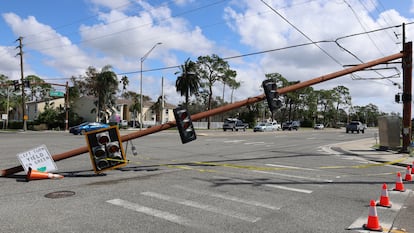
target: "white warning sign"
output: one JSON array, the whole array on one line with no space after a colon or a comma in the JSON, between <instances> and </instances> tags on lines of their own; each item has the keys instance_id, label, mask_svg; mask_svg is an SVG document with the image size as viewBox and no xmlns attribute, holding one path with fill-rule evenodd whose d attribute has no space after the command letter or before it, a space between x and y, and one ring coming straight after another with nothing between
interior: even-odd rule
<instances>
[{"instance_id":1,"label":"white warning sign","mask_svg":"<svg viewBox=\"0 0 414 233\"><path fill-rule=\"evenodd\" d=\"M47 172L56 171L57 167L51 155L44 144L40 146L25 152L17 154L17 156L20 162L26 173L28 172L30 166L33 170L37 170L43 172Z\"/></svg>"}]
</instances>

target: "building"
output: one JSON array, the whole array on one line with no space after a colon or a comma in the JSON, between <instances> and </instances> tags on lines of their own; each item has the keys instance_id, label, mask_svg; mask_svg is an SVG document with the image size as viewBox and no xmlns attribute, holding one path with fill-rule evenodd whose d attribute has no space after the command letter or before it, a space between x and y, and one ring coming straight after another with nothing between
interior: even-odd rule
<instances>
[{"instance_id":1,"label":"building","mask_svg":"<svg viewBox=\"0 0 414 233\"><path fill-rule=\"evenodd\" d=\"M61 98L52 99L45 101L38 101L26 102L27 111L26 112L29 121L36 120L40 113L44 111L44 110L47 105L52 108L57 109L66 107L65 106L65 98L63 97Z\"/></svg>"},{"instance_id":2,"label":"building","mask_svg":"<svg viewBox=\"0 0 414 233\"><path fill-rule=\"evenodd\" d=\"M143 107L143 123L144 127L146 127L162 123L169 121L174 120L173 110L177 106L167 103L165 103L163 107L161 107L159 111L154 110L155 102L144 102ZM134 120L139 123L140 117L139 113L134 113L129 111L129 107L134 103L130 100L124 99L119 99L116 101L116 105L113 109L115 113L108 120L107 118L107 123L112 122L118 122L122 120L125 120L129 122ZM76 113L86 121L93 122L98 121L96 113L91 110L97 107L94 105L95 97L88 96L80 97L72 107L73 111Z\"/></svg>"}]
</instances>

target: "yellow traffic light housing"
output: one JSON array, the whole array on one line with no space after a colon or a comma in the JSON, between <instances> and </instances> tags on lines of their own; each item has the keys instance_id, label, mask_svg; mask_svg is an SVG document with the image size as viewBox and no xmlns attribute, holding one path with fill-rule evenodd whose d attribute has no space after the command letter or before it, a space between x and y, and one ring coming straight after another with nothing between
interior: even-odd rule
<instances>
[{"instance_id":1,"label":"yellow traffic light housing","mask_svg":"<svg viewBox=\"0 0 414 233\"><path fill-rule=\"evenodd\" d=\"M92 164L95 173L100 173L106 170L109 170L124 166L128 163L122 146L122 140L121 142L119 131L117 126L112 126L109 128L89 132L85 135L88 145L88 147Z\"/></svg>"}]
</instances>

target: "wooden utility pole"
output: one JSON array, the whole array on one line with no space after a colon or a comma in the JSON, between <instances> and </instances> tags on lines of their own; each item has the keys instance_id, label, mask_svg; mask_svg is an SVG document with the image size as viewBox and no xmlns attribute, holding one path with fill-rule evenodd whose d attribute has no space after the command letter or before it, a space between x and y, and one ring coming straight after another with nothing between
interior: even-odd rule
<instances>
[{"instance_id":1,"label":"wooden utility pole","mask_svg":"<svg viewBox=\"0 0 414 233\"><path fill-rule=\"evenodd\" d=\"M19 48L19 52L20 53L16 54L20 56L20 60L21 78L21 82L22 100L22 110L23 126L23 130L26 131L27 129L27 120L26 111L25 94L24 75L23 69L24 71L23 64L23 52L22 48L23 46L22 41L23 37L19 37L16 41L19 41L19 45L15 48Z\"/></svg>"},{"instance_id":2,"label":"wooden utility pole","mask_svg":"<svg viewBox=\"0 0 414 233\"><path fill-rule=\"evenodd\" d=\"M402 148L401 152L408 152L408 147L410 146L412 134L411 127L412 129L411 118L411 114L412 92L412 42L404 43L403 53L404 55L402 59L403 79L403 92L402 96L403 108L403 116L402 139Z\"/></svg>"}]
</instances>

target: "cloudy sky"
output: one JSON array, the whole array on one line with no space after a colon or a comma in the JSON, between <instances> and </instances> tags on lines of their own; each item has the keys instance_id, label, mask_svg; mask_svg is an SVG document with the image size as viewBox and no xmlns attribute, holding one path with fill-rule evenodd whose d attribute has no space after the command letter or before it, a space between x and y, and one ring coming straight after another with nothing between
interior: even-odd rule
<instances>
[{"instance_id":1,"label":"cloudy sky","mask_svg":"<svg viewBox=\"0 0 414 233\"><path fill-rule=\"evenodd\" d=\"M414 0L197 0L39 0L35 1L3 0L1 4L0 33L0 73L12 79L20 79L20 64L16 39L23 36L24 64L24 75L36 75L51 83L65 83L70 77L83 75L89 65L99 69L110 64L119 76L127 75L130 81L129 90L139 93L141 57L145 57L143 64L143 94L155 99L161 94L161 80L164 76L164 92L168 102L175 104L184 99L175 92L176 68L189 58L195 61L198 56L217 54L228 61L232 69L237 70L237 79L242 85L235 93L235 101L262 94L260 85L266 73L279 73L291 81L304 81L343 69L347 66L369 61L400 52L402 48L402 26L405 22L406 41L412 41L414 34ZM394 95L402 91L402 79L401 64L391 64L375 71L364 71L334 79L314 86L315 89L330 89L339 85L349 87L354 105L376 104L383 112L402 112L402 105L394 103ZM222 86L218 85L214 94L221 95ZM230 102L230 91L224 98Z\"/></svg>"}]
</instances>

